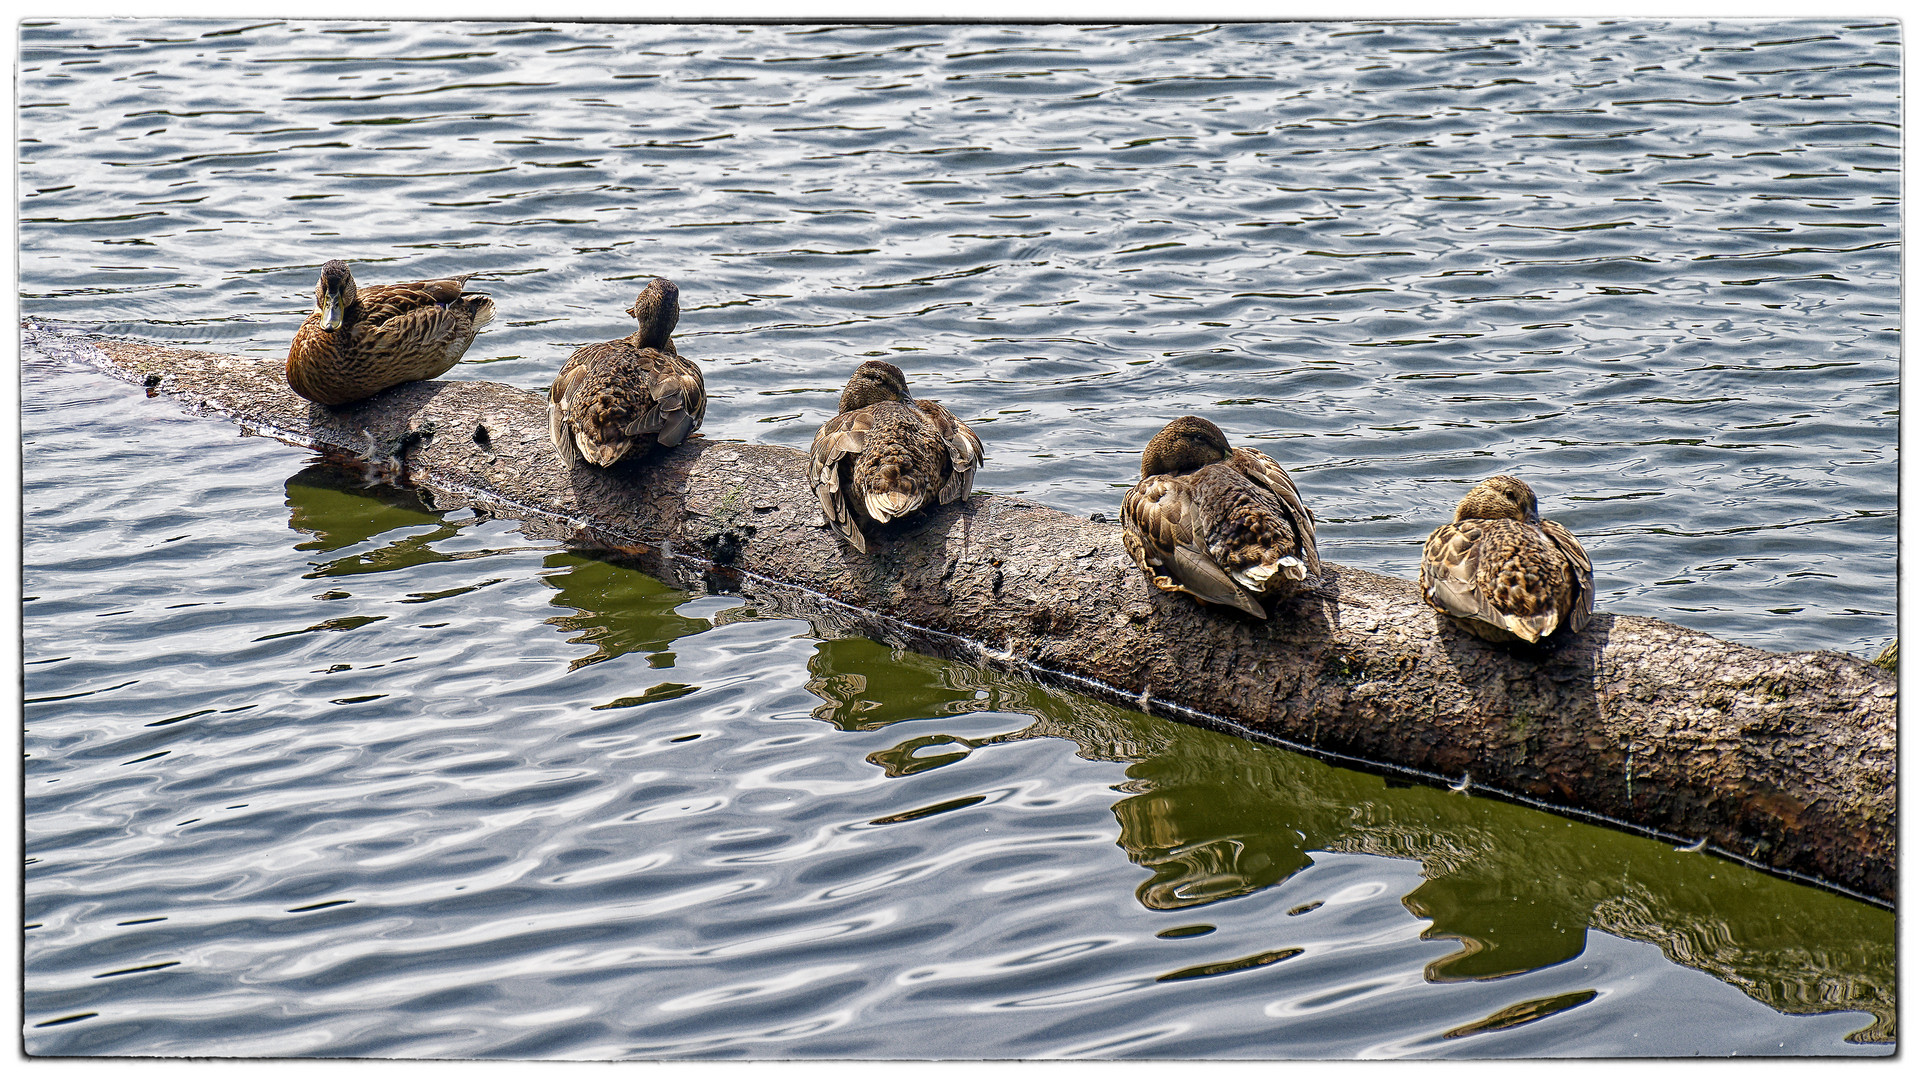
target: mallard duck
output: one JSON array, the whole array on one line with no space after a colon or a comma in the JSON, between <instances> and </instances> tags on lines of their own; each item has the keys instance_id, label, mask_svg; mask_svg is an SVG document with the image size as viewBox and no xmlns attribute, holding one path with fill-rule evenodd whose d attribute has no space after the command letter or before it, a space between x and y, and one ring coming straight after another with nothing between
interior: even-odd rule
<instances>
[{"instance_id":1,"label":"mallard duck","mask_svg":"<svg viewBox=\"0 0 1920 1080\"><path fill-rule=\"evenodd\" d=\"M468 349L479 329L493 318L494 303L487 295L462 292L469 274L441 279L359 288L344 260L325 262L317 285L315 311L296 332L286 362L288 384L299 396L329 406L351 403L405 382L435 378L450 369Z\"/></svg>"},{"instance_id":2,"label":"mallard duck","mask_svg":"<svg viewBox=\"0 0 1920 1080\"><path fill-rule=\"evenodd\" d=\"M640 457L657 446L678 447L702 422L706 403L703 378L697 366L678 354L670 337L679 319L679 289L666 278L653 278L625 313L637 319L637 329L626 338L582 347L567 360L550 388L550 435L562 464L570 468L581 458L605 469L629 454Z\"/></svg>"},{"instance_id":3,"label":"mallard duck","mask_svg":"<svg viewBox=\"0 0 1920 1080\"><path fill-rule=\"evenodd\" d=\"M1301 590L1303 583L1319 574L1313 515L1301 499L1290 477L1277 462L1257 451L1231 447L1219 427L1201 417L1183 416L1166 425L1149 443L1142 456L1142 479L1126 494L1121 511L1125 547L1155 587L1165 592L1185 592L1204 602L1232 607L1258 618L1267 619L1266 601Z\"/></svg>"},{"instance_id":4,"label":"mallard duck","mask_svg":"<svg viewBox=\"0 0 1920 1080\"><path fill-rule=\"evenodd\" d=\"M866 530L909 515L934 501L942 505L967 497L984 454L983 445L975 433L936 401L913 399L900 368L882 361L867 361L855 371L839 398L839 414L822 424L811 445L810 480L830 526L858 552L869 551Z\"/></svg>"},{"instance_id":5,"label":"mallard duck","mask_svg":"<svg viewBox=\"0 0 1920 1080\"><path fill-rule=\"evenodd\" d=\"M1592 564L1577 539L1559 523L1539 519L1535 494L1525 482L1502 474L1479 483L1459 502L1452 522L1436 529L1426 541L1420 572L1421 592L1427 603L1451 618L1459 628L1487 640L1536 644L1551 638L1560 640L1578 633L1591 618L1593 601Z\"/></svg>"}]
</instances>

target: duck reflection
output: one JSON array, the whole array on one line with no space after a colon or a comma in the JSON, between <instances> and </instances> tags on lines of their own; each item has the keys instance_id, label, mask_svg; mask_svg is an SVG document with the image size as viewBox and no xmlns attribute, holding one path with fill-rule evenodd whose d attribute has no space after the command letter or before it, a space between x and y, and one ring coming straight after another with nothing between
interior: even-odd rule
<instances>
[{"instance_id":1,"label":"duck reflection","mask_svg":"<svg viewBox=\"0 0 1920 1080\"><path fill-rule=\"evenodd\" d=\"M320 463L304 469L285 482L290 528L307 536L295 549L324 553L357 549L317 564L310 577L341 577L376 573L429 563L483 558L509 551L548 550L549 544L439 551L440 546L480 519L433 509L414 489L365 483L356 472ZM591 645L592 651L569 662L569 671L634 652L644 653L653 668L673 667L675 655L668 649L675 640L713 628L711 620L681 616L674 611L692 597L624 562L555 550L545 557L546 581L556 591L550 603L571 612L545 620L570 634L569 643ZM466 585L446 593L416 595L410 602L429 600L494 584L495 580ZM649 691L649 701L672 695L677 684L664 684ZM357 550L383 539L369 550Z\"/></svg>"},{"instance_id":2,"label":"duck reflection","mask_svg":"<svg viewBox=\"0 0 1920 1080\"><path fill-rule=\"evenodd\" d=\"M445 524L441 514L430 509L412 489L364 485L352 474L335 466L312 465L289 478L285 485L290 527L313 538L295 545L297 550L328 552L367 542L377 536L409 526L433 525L441 540L458 530Z\"/></svg>"},{"instance_id":3,"label":"duck reflection","mask_svg":"<svg viewBox=\"0 0 1920 1080\"><path fill-rule=\"evenodd\" d=\"M1259 802L1257 791L1226 803L1210 803L1192 788L1158 788L1120 800L1112 808L1121 828L1120 842L1134 862L1152 871L1152 877L1137 888L1136 896L1145 907L1157 910L1177 910L1246 894L1285 880L1311 864L1303 841L1295 830L1259 820L1259 811L1273 809Z\"/></svg>"},{"instance_id":4,"label":"duck reflection","mask_svg":"<svg viewBox=\"0 0 1920 1080\"><path fill-rule=\"evenodd\" d=\"M876 730L901 721L965 714L993 709L988 673L967 665L953 664L862 638L842 638L819 641L807 664L810 677L805 689L823 700L811 715L846 731Z\"/></svg>"},{"instance_id":5,"label":"duck reflection","mask_svg":"<svg viewBox=\"0 0 1920 1080\"><path fill-rule=\"evenodd\" d=\"M568 643L591 645L594 651L570 661L568 671L636 652L646 653L649 666L667 669L675 664L675 655L669 648L676 640L714 628L711 620L677 614L676 609L691 599L691 594L671 587L637 569L620 563L570 552L557 552L544 559L545 566L558 572L546 575L546 582L556 590L549 603L572 610L573 614L553 616L545 621L572 634Z\"/></svg>"},{"instance_id":6,"label":"duck reflection","mask_svg":"<svg viewBox=\"0 0 1920 1080\"><path fill-rule=\"evenodd\" d=\"M1563 963L1584 953L1589 928L1655 944L1673 961L1710 972L1782 1012L1870 1011L1877 1021L1856 1039L1893 1037L1893 914L1644 838L1485 798L1468 798L1437 788L1402 784L1202 729L1174 725L1166 750L1128 766L1143 791L1114 805L1129 854L1156 874L1139 892L1142 903L1187 906L1237 895L1283 880L1311 864L1310 851L1326 850L1418 859L1426 880L1401 900L1413 914L1432 921L1423 938L1455 940L1460 949L1427 966L1432 981L1500 978ZM1158 723L1134 713L1122 718L1134 725Z\"/></svg>"},{"instance_id":7,"label":"duck reflection","mask_svg":"<svg viewBox=\"0 0 1920 1080\"><path fill-rule=\"evenodd\" d=\"M450 512L433 509L414 489L365 483L358 474L330 464L311 465L286 481L286 504L289 510L289 527L311 538L295 545L296 550L326 553L362 546L390 534L399 534L379 546L317 563L307 578L330 578L382 573L425 564L476 559L523 548L494 548L454 551L437 550L436 546L454 537L478 519L470 516L450 520ZM451 594L431 594L415 598L427 601ZM455 590L463 592L494 582L485 582Z\"/></svg>"},{"instance_id":8,"label":"duck reflection","mask_svg":"<svg viewBox=\"0 0 1920 1080\"><path fill-rule=\"evenodd\" d=\"M1646 839L1499 801L1399 782L1231 736L1123 709L967 664L940 661L857 638L820 642L809 664L809 689L823 701L812 715L845 730L874 730L899 721L993 710L1028 714L1034 721L1021 731L974 741L926 733L868 758L892 776L951 764L983 742L1050 737L1072 740L1082 757L1127 763L1122 797L1113 804L1120 848L1149 874L1135 895L1147 909L1180 910L1240 897L1287 880L1313 864L1313 851L1337 851L1419 860L1425 881L1401 900L1412 913L1431 922L1423 937L1457 941L1459 949L1427 967L1429 980L1495 979L1563 963L1582 955L1590 928L1657 945L1672 961L1709 972L1784 1013L1866 1010L1876 1019L1855 1041L1890 1041L1895 1030L1893 913Z\"/></svg>"}]
</instances>

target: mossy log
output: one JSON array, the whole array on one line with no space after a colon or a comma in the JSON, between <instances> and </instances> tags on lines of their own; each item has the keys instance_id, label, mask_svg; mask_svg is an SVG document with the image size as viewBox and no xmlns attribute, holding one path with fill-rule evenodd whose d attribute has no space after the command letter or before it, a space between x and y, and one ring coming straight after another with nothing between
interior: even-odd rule
<instances>
[{"instance_id":1,"label":"mossy log","mask_svg":"<svg viewBox=\"0 0 1920 1080\"><path fill-rule=\"evenodd\" d=\"M89 361L199 411L231 417L254 432L348 458L430 492L441 509L461 505L522 521L532 534L651 556L666 575L693 573L882 640L1006 667L1137 707L1585 816L1596 817L1889 903L1895 899L1896 678L1863 659L1831 651L1773 653L1654 619L1597 613L1585 631L1552 652L1519 651L1462 634L1422 603L1415 583L1326 562L1318 590L1280 605L1265 623L1152 590L1123 550L1119 527L983 491L884 538L871 556L852 552L827 529L806 477L806 454L791 448L698 438L661 456L611 469L561 468L549 443L545 395L486 381L408 383L355 406L317 407L289 391L279 362L28 329L39 351ZM1338 556L1338 533L1322 535L1323 555Z\"/></svg>"}]
</instances>

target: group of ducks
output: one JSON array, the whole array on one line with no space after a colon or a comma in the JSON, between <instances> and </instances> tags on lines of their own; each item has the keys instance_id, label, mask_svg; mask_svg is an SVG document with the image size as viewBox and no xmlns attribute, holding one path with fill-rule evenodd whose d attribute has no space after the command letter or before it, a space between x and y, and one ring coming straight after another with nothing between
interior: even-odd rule
<instances>
[{"instance_id":1,"label":"group of ducks","mask_svg":"<svg viewBox=\"0 0 1920 1080\"><path fill-rule=\"evenodd\" d=\"M1320 574L1313 515L1283 467L1261 452L1231 446L1216 424L1185 415L1164 426L1143 451L1140 481L1126 494L1121 511L1125 548L1155 587L1267 619L1275 601L1311 590ZM1592 564L1574 535L1557 523L1539 519L1535 495L1524 482L1502 474L1477 484L1425 544L1419 578L1424 600L1462 629L1490 641L1556 643L1581 631L1592 614ZM839 413L822 424L811 445L809 479L829 525L851 548L866 553L877 528L968 496L985 451L978 435L937 402L913 398L899 367L870 360L856 369L839 398ZM494 313L490 297L464 291L467 276L359 289L344 261L323 266L313 313L296 333L287 358L287 383L301 396L324 406L346 405L405 382L436 377L453 367ZM549 391L550 436L562 465L604 467L684 442L700 425L707 401L701 371L676 351L671 336L679 317L679 290L673 282L655 277L627 311L638 327L626 338L582 347L562 367Z\"/></svg>"}]
</instances>

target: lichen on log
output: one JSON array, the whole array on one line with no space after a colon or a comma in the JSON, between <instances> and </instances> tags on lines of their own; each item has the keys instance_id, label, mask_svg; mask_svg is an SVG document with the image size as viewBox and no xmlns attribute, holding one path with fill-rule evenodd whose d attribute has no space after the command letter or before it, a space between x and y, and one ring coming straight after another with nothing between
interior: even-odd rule
<instances>
[{"instance_id":1,"label":"lichen on log","mask_svg":"<svg viewBox=\"0 0 1920 1080\"><path fill-rule=\"evenodd\" d=\"M402 385L359 404L328 409L289 391L278 362L28 329L28 339L39 351L87 360L160 394L291 443L354 459L435 494L437 506L471 505L581 546L652 552L662 565L694 567L745 593L772 592L870 636L1017 670L1136 707L1630 827L1888 903L1895 899L1895 676L1865 660L1833 651L1772 653L1650 618L1597 613L1583 632L1554 651L1520 651L1464 635L1423 604L1414 582L1326 562L1318 589L1280 604L1265 623L1153 590L1124 551L1119 527L982 491L885 537L870 556L851 551L828 530L807 481L805 453L792 448L700 438L636 464L562 469L549 445L545 396L497 383L447 380ZM1338 535L1325 535L1323 554L1338 554Z\"/></svg>"}]
</instances>

